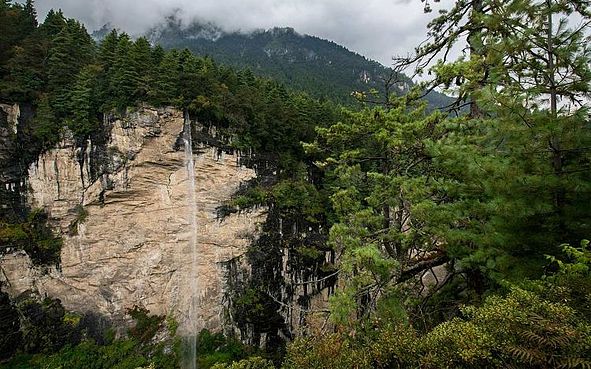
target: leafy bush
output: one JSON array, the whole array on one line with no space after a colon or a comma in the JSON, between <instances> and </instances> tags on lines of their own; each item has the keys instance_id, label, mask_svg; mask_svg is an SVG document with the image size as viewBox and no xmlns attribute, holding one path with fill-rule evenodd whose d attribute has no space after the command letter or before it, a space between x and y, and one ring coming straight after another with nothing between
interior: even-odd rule
<instances>
[{"instance_id":1,"label":"leafy bush","mask_svg":"<svg viewBox=\"0 0 591 369\"><path fill-rule=\"evenodd\" d=\"M7 368L118 368L124 369L141 367L170 368L178 368L177 343L170 341L154 344L148 342L153 336L154 330L161 326L162 317L156 316L149 316L147 310L139 308L130 309L130 313L136 321L136 325L130 332L131 337L124 339L115 339L112 330L106 335L110 336L105 339L106 345L101 345L93 340L87 340L80 342L82 336L80 330L74 331L68 331L64 329L77 320L65 312L59 303L54 300L47 300L40 305L31 300L20 303L24 306L29 306L24 312L32 324L24 327L24 339L27 343L23 346L23 350L28 353L39 353L35 355L23 354L16 357L7 364ZM80 328L76 326L70 329Z\"/></svg>"},{"instance_id":2,"label":"leafy bush","mask_svg":"<svg viewBox=\"0 0 591 369\"><path fill-rule=\"evenodd\" d=\"M456 318L439 325L429 332L421 336L413 329L400 323L392 325L377 323L373 333L363 332L336 333L326 336L300 338L290 345L284 368L313 367L336 368L379 367L418 367L429 368L452 367L547 367L558 368L591 367L591 322L582 319L576 311L563 303L550 301L541 297L538 293L513 286L507 296L489 296L481 306L467 306L462 308L463 318Z\"/></svg>"},{"instance_id":3,"label":"leafy bush","mask_svg":"<svg viewBox=\"0 0 591 369\"><path fill-rule=\"evenodd\" d=\"M204 328L198 335L196 340L197 346L197 360L199 368L209 368L217 364L228 364L248 357L253 350L245 346L235 338L226 336L219 332L213 333Z\"/></svg>"},{"instance_id":4,"label":"leafy bush","mask_svg":"<svg viewBox=\"0 0 591 369\"><path fill-rule=\"evenodd\" d=\"M231 364L215 364L211 369L273 369L275 368L272 361L262 358L258 356L247 358Z\"/></svg>"},{"instance_id":5,"label":"leafy bush","mask_svg":"<svg viewBox=\"0 0 591 369\"><path fill-rule=\"evenodd\" d=\"M74 236L78 234L78 225L84 222L88 216L88 210L86 210L82 204L77 204L74 209L75 215L76 213L76 218L69 226L69 234L70 236Z\"/></svg>"},{"instance_id":6,"label":"leafy bush","mask_svg":"<svg viewBox=\"0 0 591 369\"><path fill-rule=\"evenodd\" d=\"M271 192L271 197L281 212L285 215L293 214L299 211L307 221L313 223L317 223L324 212L323 200L316 188L311 184L301 181L284 180L275 185Z\"/></svg>"},{"instance_id":7,"label":"leafy bush","mask_svg":"<svg viewBox=\"0 0 591 369\"><path fill-rule=\"evenodd\" d=\"M146 308L135 306L131 309L127 309L127 313L135 320L135 326L130 329L129 332L130 337L136 339L141 343L146 343L152 339L156 333L162 326L165 317L163 316L149 315L149 312Z\"/></svg>"},{"instance_id":8,"label":"leafy bush","mask_svg":"<svg viewBox=\"0 0 591 369\"><path fill-rule=\"evenodd\" d=\"M249 189L246 193L237 197L232 200L231 205L232 206L236 207L241 210L256 206L264 203L266 199L266 192L262 188L258 187L254 187Z\"/></svg>"},{"instance_id":9,"label":"leafy bush","mask_svg":"<svg viewBox=\"0 0 591 369\"><path fill-rule=\"evenodd\" d=\"M47 214L41 209L36 209L30 213L25 221L21 223L13 223L0 221L0 253L8 252L10 250L24 250L31 258L34 263L38 265L45 265L59 262L61 248L63 243L61 238L54 235L49 223Z\"/></svg>"}]
</instances>

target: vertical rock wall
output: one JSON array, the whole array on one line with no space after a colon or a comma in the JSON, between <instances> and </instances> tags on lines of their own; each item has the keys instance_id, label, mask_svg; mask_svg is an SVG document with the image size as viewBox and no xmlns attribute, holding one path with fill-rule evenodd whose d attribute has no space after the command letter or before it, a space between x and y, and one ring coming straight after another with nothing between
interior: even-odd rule
<instances>
[{"instance_id":1,"label":"vertical rock wall","mask_svg":"<svg viewBox=\"0 0 591 369\"><path fill-rule=\"evenodd\" d=\"M24 184L22 178L22 169L15 160L17 148L17 129L21 112L18 104L0 104L0 216L16 217L22 204L20 204L20 192Z\"/></svg>"},{"instance_id":2,"label":"vertical rock wall","mask_svg":"<svg viewBox=\"0 0 591 369\"><path fill-rule=\"evenodd\" d=\"M45 208L64 240L60 268L39 269L33 266L25 253L18 252L0 257L1 278L7 283L9 293L14 295L30 289L61 299L64 306L72 311L98 313L122 325L126 317L125 310L135 305L146 307L153 314L172 315L182 322L188 308L190 287L186 282L193 264L190 247L191 226L187 185L187 171L178 138L183 129L183 114L175 109L143 109L118 119L106 117L107 137L99 147L90 139L83 148L75 146L71 138L65 137L59 147L44 154L29 168L30 206ZM241 183L254 177L254 171L237 165L238 158L203 145L195 157L195 169L198 217L199 318L203 328L218 329L223 322L224 280L228 261L242 255L256 233L256 226L263 218L263 210L229 215L221 221L217 219L216 208L231 197Z\"/></svg>"}]
</instances>

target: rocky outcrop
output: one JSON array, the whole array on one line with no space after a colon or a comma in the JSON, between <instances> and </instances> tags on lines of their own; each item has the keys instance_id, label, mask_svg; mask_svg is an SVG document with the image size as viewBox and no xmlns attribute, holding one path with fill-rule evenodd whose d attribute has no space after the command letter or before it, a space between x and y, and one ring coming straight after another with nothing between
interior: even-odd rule
<instances>
[{"instance_id":1,"label":"rocky outcrop","mask_svg":"<svg viewBox=\"0 0 591 369\"><path fill-rule=\"evenodd\" d=\"M20 117L20 106L17 104L0 104L0 109L3 116L5 113L5 123L12 133L16 135L17 133L18 121Z\"/></svg>"},{"instance_id":2,"label":"rocky outcrop","mask_svg":"<svg viewBox=\"0 0 591 369\"><path fill-rule=\"evenodd\" d=\"M20 116L20 107L16 104L0 104L0 216L15 217L15 207L18 208L20 204L20 190L24 184L22 180L21 171L19 167L19 163L15 163L15 153L17 150L17 134L18 120Z\"/></svg>"},{"instance_id":3,"label":"rocky outcrop","mask_svg":"<svg viewBox=\"0 0 591 369\"><path fill-rule=\"evenodd\" d=\"M90 140L83 145L75 145L71 137L65 137L58 147L43 154L29 168L28 185L30 189L28 199L30 206L44 208L64 240L60 267L36 268L22 251L0 257L1 276L10 294L15 295L28 290L59 298L66 309L81 313L90 312L108 317L118 326L124 326L127 309L136 305L144 307L154 314L175 316L183 326L190 301L190 280L194 266L190 241L193 230L190 210L193 199L188 194L188 177L181 137L184 127L184 116L179 110L144 108L120 117L105 117L105 140ZM224 323L223 301L228 262L243 254L256 234L258 224L263 218L264 209L234 214L218 220L216 209L238 189L241 183L255 177L255 171L239 166L237 156L202 144L194 158L197 212L197 270L199 290L198 307L198 322L201 327L217 329Z\"/></svg>"}]
</instances>

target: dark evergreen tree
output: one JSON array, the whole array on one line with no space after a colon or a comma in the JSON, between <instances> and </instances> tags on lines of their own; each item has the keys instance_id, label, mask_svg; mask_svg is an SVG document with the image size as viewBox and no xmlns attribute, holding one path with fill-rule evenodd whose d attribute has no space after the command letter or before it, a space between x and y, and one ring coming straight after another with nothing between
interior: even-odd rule
<instances>
[{"instance_id":1,"label":"dark evergreen tree","mask_svg":"<svg viewBox=\"0 0 591 369\"><path fill-rule=\"evenodd\" d=\"M97 109L98 103L97 98L96 83L97 77L100 71L100 67L92 65L83 68L77 76L69 97L69 113L72 117L69 126L71 130L76 137L85 137L96 129L98 124L98 113Z\"/></svg>"},{"instance_id":2,"label":"dark evergreen tree","mask_svg":"<svg viewBox=\"0 0 591 369\"><path fill-rule=\"evenodd\" d=\"M52 41L47 70L48 75L49 89L53 107L58 117L63 117L68 115L69 103L68 104L69 91L79 71L93 59L94 47L94 43L84 28L79 22L72 20L68 20L65 25Z\"/></svg>"},{"instance_id":3,"label":"dark evergreen tree","mask_svg":"<svg viewBox=\"0 0 591 369\"><path fill-rule=\"evenodd\" d=\"M116 50L119 37L117 30L113 29L101 42L98 49L97 56L97 63L102 67L104 72L108 72L113 65L115 61L116 57Z\"/></svg>"},{"instance_id":4,"label":"dark evergreen tree","mask_svg":"<svg viewBox=\"0 0 591 369\"><path fill-rule=\"evenodd\" d=\"M59 136L61 128L51 108L48 94L42 94L39 98L37 105L37 115L34 120L34 130L33 135L43 149L47 149L58 142L60 137Z\"/></svg>"},{"instance_id":5,"label":"dark evergreen tree","mask_svg":"<svg viewBox=\"0 0 591 369\"><path fill-rule=\"evenodd\" d=\"M20 24L19 23L20 28L20 32L24 35L29 35L36 30L38 25L37 20L37 14L36 10L34 6L34 0L27 0L22 9L22 14Z\"/></svg>"},{"instance_id":6,"label":"dark evergreen tree","mask_svg":"<svg viewBox=\"0 0 591 369\"><path fill-rule=\"evenodd\" d=\"M172 50L167 52L156 69L156 75L154 83L154 89L150 101L156 104L174 104L178 96L177 93L177 89L179 78L179 62L178 53L176 50Z\"/></svg>"},{"instance_id":7,"label":"dark evergreen tree","mask_svg":"<svg viewBox=\"0 0 591 369\"><path fill-rule=\"evenodd\" d=\"M123 33L119 36L115 50L115 57L112 68L108 71L109 83L109 89L112 96L112 107L123 108L130 106L134 103L134 95L138 88L138 75L132 53L133 44L127 34Z\"/></svg>"},{"instance_id":8,"label":"dark evergreen tree","mask_svg":"<svg viewBox=\"0 0 591 369\"><path fill-rule=\"evenodd\" d=\"M140 37L135 42L131 50L131 58L138 77L136 90L134 93L134 98L140 101L144 101L147 96L149 95L152 84L153 77L152 72L155 65L152 56L152 50L149 43L145 37Z\"/></svg>"},{"instance_id":9,"label":"dark evergreen tree","mask_svg":"<svg viewBox=\"0 0 591 369\"><path fill-rule=\"evenodd\" d=\"M57 11L57 12L52 9L48 13L41 27L41 28L45 35L49 40L53 40L63 28L66 24L66 20L61 10Z\"/></svg>"}]
</instances>

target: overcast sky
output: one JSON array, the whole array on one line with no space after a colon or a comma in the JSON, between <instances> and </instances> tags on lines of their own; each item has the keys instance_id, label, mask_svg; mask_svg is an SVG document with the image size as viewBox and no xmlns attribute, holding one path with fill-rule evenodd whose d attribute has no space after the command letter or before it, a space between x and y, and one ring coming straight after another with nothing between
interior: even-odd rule
<instances>
[{"instance_id":1,"label":"overcast sky","mask_svg":"<svg viewBox=\"0 0 591 369\"><path fill-rule=\"evenodd\" d=\"M312 35L331 40L365 56L390 67L392 55L407 55L425 36L427 22L435 16L435 12L425 15L423 11L423 3L419 0L219 0L36 0L36 6L41 22L49 10L61 8L66 16L75 18L83 22L90 31L97 29L107 22L134 35L139 34L160 21L177 8L184 21L195 19L216 23L226 30L239 30L248 31L259 28L292 27L298 32ZM452 0L441 0L448 7Z\"/></svg>"}]
</instances>

